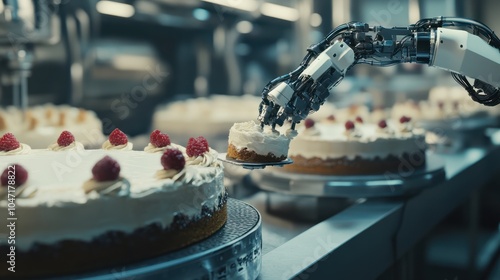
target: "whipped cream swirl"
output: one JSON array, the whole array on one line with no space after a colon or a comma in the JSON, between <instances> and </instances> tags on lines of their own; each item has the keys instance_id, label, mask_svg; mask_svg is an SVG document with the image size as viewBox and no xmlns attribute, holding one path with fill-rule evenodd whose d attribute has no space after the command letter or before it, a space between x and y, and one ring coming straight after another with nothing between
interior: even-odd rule
<instances>
[{"instance_id":1,"label":"whipped cream swirl","mask_svg":"<svg viewBox=\"0 0 500 280\"><path fill-rule=\"evenodd\" d=\"M314 127L307 128L302 131L301 134L305 136L319 136L321 133L317 128L313 126Z\"/></svg>"},{"instance_id":2,"label":"whipped cream swirl","mask_svg":"<svg viewBox=\"0 0 500 280\"><path fill-rule=\"evenodd\" d=\"M209 147L209 151L206 152L199 156L195 157L187 157L186 161L186 165L197 165L207 167L222 167L221 163L218 159L218 153L217 151L210 148Z\"/></svg>"},{"instance_id":3,"label":"whipped cream swirl","mask_svg":"<svg viewBox=\"0 0 500 280\"><path fill-rule=\"evenodd\" d=\"M87 195L88 194L94 191L101 195L124 196L128 196L130 193L130 182L126 179L120 176L118 179L111 181L105 181L99 182L93 179L90 179L85 182L82 187Z\"/></svg>"},{"instance_id":4,"label":"whipped cream swirl","mask_svg":"<svg viewBox=\"0 0 500 280\"><path fill-rule=\"evenodd\" d=\"M74 141L74 142L67 146L61 146L57 143L52 144L46 149L53 151L63 151L72 150L76 150L81 151L79 150L84 150L84 148L83 144L77 141Z\"/></svg>"},{"instance_id":5,"label":"whipped cream swirl","mask_svg":"<svg viewBox=\"0 0 500 280\"><path fill-rule=\"evenodd\" d=\"M31 147L30 146L26 144L20 143L20 147L19 147L16 149L8 151L0 151L0 156L16 155L27 154L31 151Z\"/></svg>"},{"instance_id":6,"label":"whipped cream swirl","mask_svg":"<svg viewBox=\"0 0 500 280\"><path fill-rule=\"evenodd\" d=\"M130 142L125 143L127 144L120 145L114 146L116 145L111 144L109 140L107 140L103 143L102 148L102 149L107 150L122 150L127 151L132 150L133 146L134 145Z\"/></svg>"},{"instance_id":7,"label":"whipped cream swirl","mask_svg":"<svg viewBox=\"0 0 500 280\"><path fill-rule=\"evenodd\" d=\"M27 182L22 185L15 188L13 195L15 195L16 199L21 198L32 198L36 193L38 189L37 188L32 186ZM8 198L9 190L8 192L9 188L8 186L0 186L0 200L7 200Z\"/></svg>"},{"instance_id":8,"label":"whipped cream swirl","mask_svg":"<svg viewBox=\"0 0 500 280\"><path fill-rule=\"evenodd\" d=\"M144 151L150 153L163 152L167 150L168 149L176 149L180 150L184 155L185 153L186 148L182 146L177 144L171 143L171 144L164 147L157 147L150 143L144 148Z\"/></svg>"}]
</instances>

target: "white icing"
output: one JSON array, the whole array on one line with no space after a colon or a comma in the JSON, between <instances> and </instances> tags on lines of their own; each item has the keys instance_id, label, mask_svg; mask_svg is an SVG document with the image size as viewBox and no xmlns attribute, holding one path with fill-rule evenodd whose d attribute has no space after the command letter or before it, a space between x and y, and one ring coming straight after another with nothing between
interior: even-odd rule
<instances>
[{"instance_id":1,"label":"white icing","mask_svg":"<svg viewBox=\"0 0 500 280\"><path fill-rule=\"evenodd\" d=\"M203 155L196 157L187 157L186 160L186 165L198 165L206 167L222 167L221 163L218 159L218 152L210 148L209 147L209 151L204 153Z\"/></svg>"},{"instance_id":2,"label":"white icing","mask_svg":"<svg viewBox=\"0 0 500 280\"><path fill-rule=\"evenodd\" d=\"M185 166L186 171L182 180L159 179L154 176L161 167L161 153L146 153L142 151L91 150L54 152L46 150L32 150L30 155L16 158L16 162L28 169L30 185L39 189L32 198L16 198L16 216L20 218L16 226L16 245L19 250L27 250L35 242L50 244L66 239L90 241L97 236L111 230L123 231L128 234L140 227L157 222L163 226L169 226L177 212L190 216L199 215L204 204L211 209L217 206L219 196L225 193L223 182L223 169L217 167ZM108 155L119 162L121 169L120 175L130 181L130 194L122 196L104 195L94 191L86 194L82 186L92 175L91 170L95 163L104 157ZM0 219L6 220L8 212L6 200L0 200ZM10 159L0 157L0 170L12 163ZM8 235L6 227L0 227L0 236ZM0 239L0 244L4 245L7 239Z\"/></svg>"},{"instance_id":3,"label":"white icing","mask_svg":"<svg viewBox=\"0 0 500 280\"><path fill-rule=\"evenodd\" d=\"M285 135L271 131L266 129L262 130L260 126L253 121L247 121L249 122L235 123L230 129L228 142L234 146L239 150L245 148L250 151L253 151L260 155L267 155L270 153L274 154L276 157L287 156L290 140L291 138Z\"/></svg>"},{"instance_id":4,"label":"white icing","mask_svg":"<svg viewBox=\"0 0 500 280\"><path fill-rule=\"evenodd\" d=\"M84 150L84 148L83 144L77 141L74 141L74 142L67 146L59 146L59 144L58 143L54 143L50 145L47 149L53 151L57 151L76 150Z\"/></svg>"},{"instance_id":5,"label":"white icing","mask_svg":"<svg viewBox=\"0 0 500 280\"><path fill-rule=\"evenodd\" d=\"M174 148L180 150L184 155L185 151L185 147L182 146L177 144L171 143L171 144L164 147L157 147L150 143L148 143L148 144L144 149L145 152L152 153L163 152L167 150L168 149L172 149Z\"/></svg>"},{"instance_id":6,"label":"white icing","mask_svg":"<svg viewBox=\"0 0 500 280\"><path fill-rule=\"evenodd\" d=\"M320 132L320 135L311 136L307 135L302 135L299 130L299 136L290 142L289 156L291 157L300 155L306 158L311 158L332 159L346 157L353 160L357 156L370 159L376 157L384 158L390 155L398 156L407 153L418 152L425 148L424 134L418 133L403 133L392 130L395 133L380 133L378 126L371 124L356 124L356 131L347 134L344 125L318 123L315 125ZM391 126L392 122L387 124Z\"/></svg>"},{"instance_id":7,"label":"white icing","mask_svg":"<svg viewBox=\"0 0 500 280\"><path fill-rule=\"evenodd\" d=\"M114 146L116 145L111 144L109 140L106 140L102 145L102 149L105 150L116 150L129 151L133 149L133 143L129 142L125 143L127 144L119 145Z\"/></svg>"},{"instance_id":8,"label":"white icing","mask_svg":"<svg viewBox=\"0 0 500 280\"><path fill-rule=\"evenodd\" d=\"M20 146L16 149L8 151L0 151L0 156L4 156L17 155L27 154L31 151L31 147L29 145L22 143L20 143Z\"/></svg>"}]
</instances>

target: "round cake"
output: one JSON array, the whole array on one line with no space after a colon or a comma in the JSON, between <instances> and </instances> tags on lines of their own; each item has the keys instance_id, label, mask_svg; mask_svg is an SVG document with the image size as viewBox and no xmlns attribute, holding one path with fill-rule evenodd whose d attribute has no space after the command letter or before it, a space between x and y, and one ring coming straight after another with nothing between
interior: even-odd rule
<instances>
[{"instance_id":1,"label":"round cake","mask_svg":"<svg viewBox=\"0 0 500 280\"><path fill-rule=\"evenodd\" d=\"M245 162L278 162L286 159L288 155L288 150L291 138L295 137L295 130L288 130L282 133L269 127L263 128L253 121L248 121L249 122L236 123L232 126L229 132L228 143L227 157L233 159Z\"/></svg>"},{"instance_id":2,"label":"round cake","mask_svg":"<svg viewBox=\"0 0 500 280\"><path fill-rule=\"evenodd\" d=\"M65 130L71 131L85 147L96 148L104 141L105 137L102 132L102 123L94 112L65 105L57 106L49 104L45 105L30 107L24 114L20 109L13 107L9 107L0 109L0 135L9 132L14 133L19 141L27 144L36 149L44 149L49 145Z\"/></svg>"},{"instance_id":3,"label":"round cake","mask_svg":"<svg viewBox=\"0 0 500 280\"><path fill-rule=\"evenodd\" d=\"M288 155L295 163L284 166L284 170L297 173L329 175L348 175L381 174L391 171L398 171L405 168L420 168L425 166L425 151L426 147L423 133L413 130L411 120L403 117L398 123L382 120L377 124L363 123L360 118L356 121L348 121L344 123L339 123L335 121L329 121L316 123L311 119L307 119L298 129L298 136L291 141Z\"/></svg>"},{"instance_id":4,"label":"round cake","mask_svg":"<svg viewBox=\"0 0 500 280\"><path fill-rule=\"evenodd\" d=\"M226 207L227 196L223 183L223 167L217 159L217 152L211 149L203 137L191 138L185 147L171 143L167 135L155 130L151 135L151 143L145 151L130 151L125 134L118 130L111 134L105 149L87 150L68 132L63 132L57 140L49 149L32 149L27 145L18 143L12 133L5 134L0 140L0 167L3 171L0 189L0 218L11 226L1 226L0 235L7 237L0 239L0 248L10 259L2 264L1 277L47 276L88 271L112 265L123 264L162 254L185 247L210 236L223 226L227 218Z\"/></svg>"}]
</instances>

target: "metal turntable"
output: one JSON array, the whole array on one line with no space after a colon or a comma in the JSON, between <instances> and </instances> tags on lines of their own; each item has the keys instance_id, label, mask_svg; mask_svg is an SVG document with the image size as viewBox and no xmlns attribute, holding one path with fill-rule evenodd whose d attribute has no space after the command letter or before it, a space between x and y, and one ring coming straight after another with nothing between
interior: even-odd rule
<instances>
[{"instance_id":1,"label":"metal turntable","mask_svg":"<svg viewBox=\"0 0 500 280\"><path fill-rule=\"evenodd\" d=\"M427 154L427 163L425 168L419 169L415 169L409 168L401 172L378 175L336 176L311 175L283 172L276 168L263 170L253 171L250 175L257 185L263 190L290 195L316 197L325 197L348 198L352 199L361 198L405 196L437 184L445 180L444 160L433 154Z\"/></svg>"},{"instance_id":2,"label":"metal turntable","mask_svg":"<svg viewBox=\"0 0 500 280\"><path fill-rule=\"evenodd\" d=\"M228 218L224 227L208 239L178 251L125 266L114 267L89 274L68 276L56 279L76 279L97 280L126 279L130 280L147 279L256 279L261 271L262 251L261 218L257 210L253 207L243 202L229 198L227 204Z\"/></svg>"}]
</instances>

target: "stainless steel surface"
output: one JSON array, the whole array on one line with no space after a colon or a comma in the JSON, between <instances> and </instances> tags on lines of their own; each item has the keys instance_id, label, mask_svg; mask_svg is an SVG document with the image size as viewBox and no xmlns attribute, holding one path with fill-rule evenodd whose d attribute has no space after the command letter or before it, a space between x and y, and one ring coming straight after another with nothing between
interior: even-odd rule
<instances>
[{"instance_id":1,"label":"stainless steel surface","mask_svg":"<svg viewBox=\"0 0 500 280\"><path fill-rule=\"evenodd\" d=\"M90 274L58 278L59 279L85 279L89 280L120 279L168 279L174 275L176 279L256 279L261 269L262 247L261 224L261 217L255 208L241 201L229 199L227 204L228 208L228 219L226 225L215 234L203 241L178 251L141 262L113 268Z\"/></svg>"},{"instance_id":2,"label":"stainless steel surface","mask_svg":"<svg viewBox=\"0 0 500 280\"><path fill-rule=\"evenodd\" d=\"M335 279L374 279L407 252L448 214L495 175L500 165L500 145L489 148L471 148L455 154L443 155L446 174L446 180L411 197L395 199L369 199L355 204L335 215L317 224L311 223L297 222L271 215L266 212L266 193L260 192L243 200L255 206L261 212L263 219L263 241L264 251L262 272L258 279L287 279L293 277L304 279L323 279L335 276Z\"/></svg>"},{"instance_id":3,"label":"stainless steel surface","mask_svg":"<svg viewBox=\"0 0 500 280\"><path fill-rule=\"evenodd\" d=\"M301 174L285 172L275 169L271 169L252 172L251 176L259 187L264 190L291 195L325 197L365 198L372 197L393 197L411 194L436 185L440 183L445 179L444 164L443 160L431 153L427 155L427 164L425 168L420 170L408 169L410 170L397 174L389 172L385 174L379 175L341 176L329 176Z\"/></svg>"},{"instance_id":4,"label":"stainless steel surface","mask_svg":"<svg viewBox=\"0 0 500 280\"><path fill-rule=\"evenodd\" d=\"M228 163L234 165L239 166L246 169L262 169L269 166L281 166L293 163L293 161L289 158L279 162L264 162L262 163L244 162L228 158L227 157L227 153L222 153L218 155L218 159L226 163Z\"/></svg>"}]
</instances>

